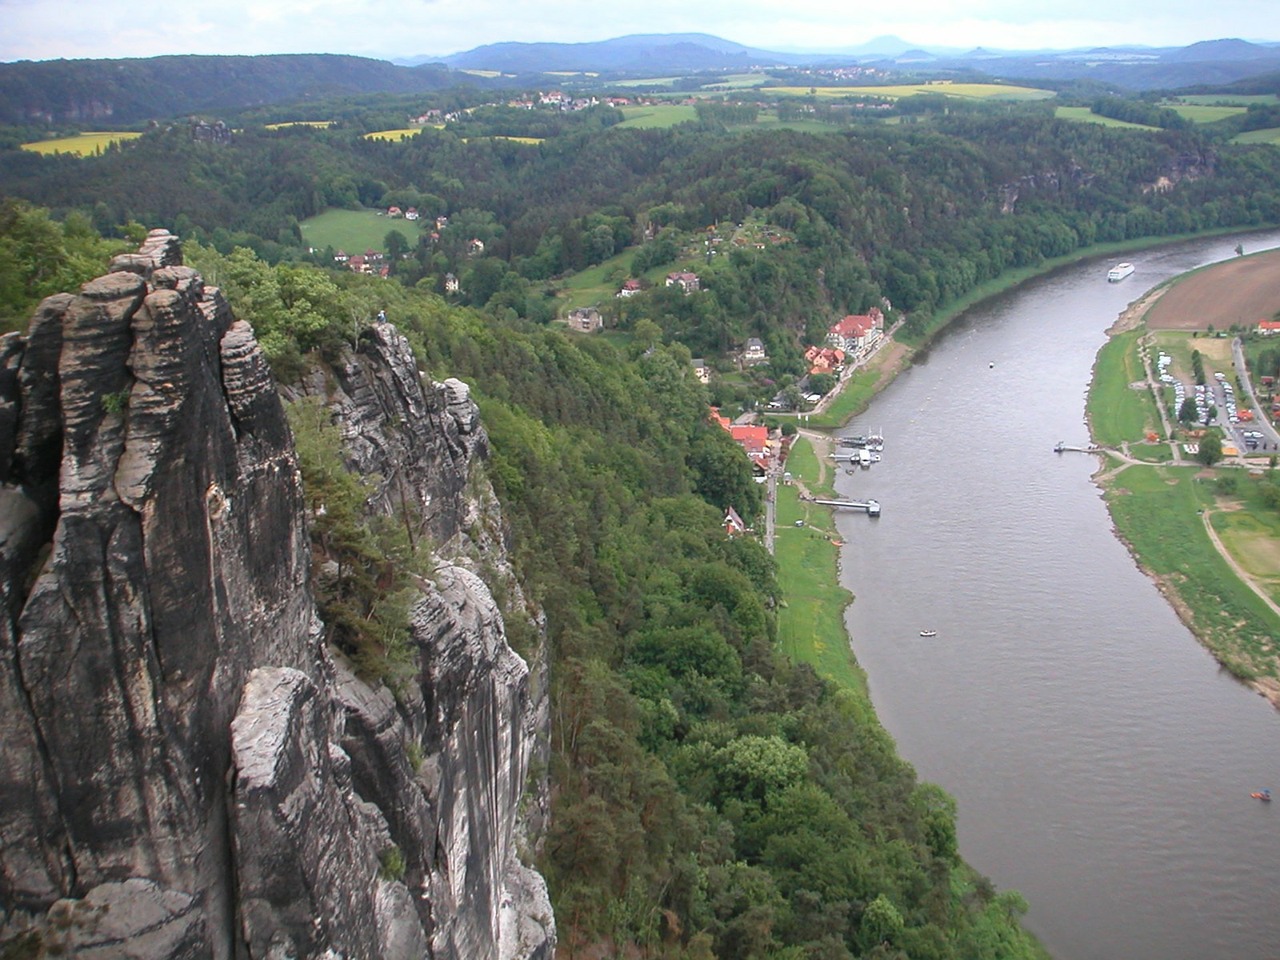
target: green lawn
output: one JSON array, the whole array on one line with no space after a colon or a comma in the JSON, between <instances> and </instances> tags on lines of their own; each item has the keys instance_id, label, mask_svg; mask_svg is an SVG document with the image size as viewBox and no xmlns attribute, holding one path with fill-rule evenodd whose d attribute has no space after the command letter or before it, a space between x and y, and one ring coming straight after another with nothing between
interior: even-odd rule
<instances>
[{"instance_id":1,"label":"green lawn","mask_svg":"<svg viewBox=\"0 0 1280 960\"><path fill-rule=\"evenodd\" d=\"M1280 619L1236 576L1211 543L1203 525L1202 509L1214 507L1213 483L1199 481L1197 468L1132 466L1124 470L1107 484L1106 498L1118 533L1136 552L1145 568L1174 587L1187 608L1194 631L1228 669L1239 677L1277 676L1276 637L1280 637ZM1224 520L1216 515L1214 528L1244 521Z\"/></svg>"},{"instance_id":2,"label":"green lawn","mask_svg":"<svg viewBox=\"0 0 1280 960\"><path fill-rule=\"evenodd\" d=\"M1087 107L1078 107L1058 106L1055 111L1055 116L1060 119L1082 122L1088 122L1100 124L1109 127L1151 131L1159 128L1133 123L1095 114Z\"/></svg>"},{"instance_id":3,"label":"green lawn","mask_svg":"<svg viewBox=\"0 0 1280 960\"><path fill-rule=\"evenodd\" d=\"M615 297L622 282L609 279L610 275L621 271L622 280L630 276L630 266L636 252L637 247L629 247L600 264L578 272L561 281L560 296L560 312L564 313L573 309L593 306Z\"/></svg>"},{"instance_id":4,"label":"green lawn","mask_svg":"<svg viewBox=\"0 0 1280 960\"><path fill-rule=\"evenodd\" d=\"M819 674L845 687L866 695L866 677L856 663L851 650L842 612L853 597L838 584L838 548L832 540L836 533L831 509L802 502L797 487L779 484L777 500L777 533L775 542L779 584L785 605L780 611L778 628L780 649L794 661L811 664ZM808 441L797 440L787 461L786 470L810 483L817 482L818 462ZM796 527L796 520L803 520L805 525Z\"/></svg>"},{"instance_id":5,"label":"green lawn","mask_svg":"<svg viewBox=\"0 0 1280 960\"><path fill-rule=\"evenodd\" d=\"M669 128L677 124L697 119L695 106L680 104L659 105L628 107L622 108L625 120L617 126L622 128L657 129Z\"/></svg>"},{"instance_id":6,"label":"green lawn","mask_svg":"<svg viewBox=\"0 0 1280 960\"><path fill-rule=\"evenodd\" d=\"M1087 410L1094 440L1104 445L1117 446L1124 441L1141 441L1149 431L1160 432L1160 421L1153 397L1148 389L1134 389L1129 384L1145 380L1145 372L1138 353L1138 340L1144 331L1132 330L1109 339L1099 352L1088 397Z\"/></svg>"},{"instance_id":7,"label":"green lawn","mask_svg":"<svg viewBox=\"0 0 1280 960\"><path fill-rule=\"evenodd\" d=\"M769 75L762 73L750 73L727 76L714 83L704 85L703 89L711 91L718 90L732 90L747 89L759 87L770 80Z\"/></svg>"},{"instance_id":8,"label":"green lawn","mask_svg":"<svg viewBox=\"0 0 1280 960\"><path fill-rule=\"evenodd\" d=\"M366 249L385 250L384 238L390 231L397 230L405 236L411 246L415 246L424 227L420 226L424 221L411 222L400 218L392 219L373 210L365 209L358 210L332 209L301 222L300 227L304 241L319 250L332 246L335 250L342 249L349 253L363 253Z\"/></svg>"}]
</instances>

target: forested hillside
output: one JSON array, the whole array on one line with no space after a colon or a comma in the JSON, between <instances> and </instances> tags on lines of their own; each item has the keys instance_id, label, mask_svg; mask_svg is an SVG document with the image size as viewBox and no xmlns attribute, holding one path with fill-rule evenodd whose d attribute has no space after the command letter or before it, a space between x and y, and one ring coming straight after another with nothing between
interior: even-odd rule
<instances>
[{"instance_id":1,"label":"forested hillside","mask_svg":"<svg viewBox=\"0 0 1280 960\"><path fill-rule=\"evenodd\" d=\"M287 102L361 93L392 93L435 90L459 80L440 64L409 68L367 58L325 54L262 56L168 56L128 60L27 61L0 64L0 122L13 124L95 122L133 123L202 112L234 110L266 102Z\"/></svg>"}]
</instances>

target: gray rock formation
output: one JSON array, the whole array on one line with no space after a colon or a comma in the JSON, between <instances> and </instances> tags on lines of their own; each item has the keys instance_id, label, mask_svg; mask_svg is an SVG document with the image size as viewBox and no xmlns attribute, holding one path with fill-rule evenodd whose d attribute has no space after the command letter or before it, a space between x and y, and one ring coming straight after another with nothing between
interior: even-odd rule
<instances>
[{"instance_id":1,"label":"gray rock formation","mask_svg":"<svg viewBox=\"0 0 1280 960\"><path fill-rule=\"evenodd\" d=\"M477 570L500 586L511 610L524 607L506 560L500 515L480 466L488 444L462 384L424 386L402 337L381 324L334 373L340 389L327 392L355 468L380 478L368 509L409 519L441 555L411 614L416 673L397 693L366 684L324 646L310 586L312 555L298 464L279 395L251 331L181 258L176 238L154 231L139 253L114 260L112 273L39 306L27 336L0 338L0 944L24 936L62 953L106 958L515 957L551 955L555 931L540 878L518 862L521 799L531 754L545 742L545 685L506 644L502 614Z\"/></svg>"}]
</instances>

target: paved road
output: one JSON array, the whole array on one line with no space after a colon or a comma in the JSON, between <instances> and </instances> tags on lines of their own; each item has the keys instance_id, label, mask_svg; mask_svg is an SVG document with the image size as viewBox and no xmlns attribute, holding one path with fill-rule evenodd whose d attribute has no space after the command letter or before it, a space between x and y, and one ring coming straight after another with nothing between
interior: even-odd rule
<instances>
[{"instance_id":1,"label":"paved road","mask_svg":"<svg viewBox=\"0 0 1280 960\"><path fill-rule=\"evenodd\" d=\"M1255 415L1255 420L1246 427L1263 433L1262 444L1273 450L1280 449L1280 435L1273 426L1258 401L1250 379L1243 352L1241 339L1237 337L1233 340L1232 347L1234 368L1243 393Z\"/></svg>"}]
</instances>

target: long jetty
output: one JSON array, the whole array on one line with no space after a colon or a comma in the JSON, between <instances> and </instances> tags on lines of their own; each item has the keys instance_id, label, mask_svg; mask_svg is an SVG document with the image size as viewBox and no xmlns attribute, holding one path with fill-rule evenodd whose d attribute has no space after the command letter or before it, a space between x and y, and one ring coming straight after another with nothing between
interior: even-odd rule
<instances>
[{"instance_id":1,"label":"long jetty","mask_svg":"<svg viewBox=\"0 0 1280 960\"><path fill-rule=\"evenodd\" d=\"M817 504L839 508L861 510L866 512L869 517L879 517L881 512L879 501L873 499L863 500L818 498L809 496L801 499Z\"/></svg>"}]
</instances>

